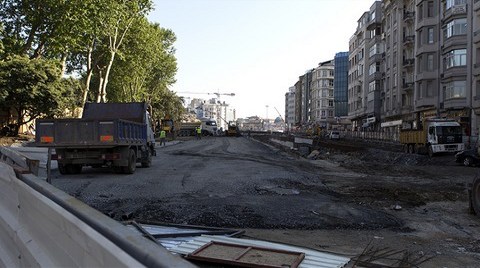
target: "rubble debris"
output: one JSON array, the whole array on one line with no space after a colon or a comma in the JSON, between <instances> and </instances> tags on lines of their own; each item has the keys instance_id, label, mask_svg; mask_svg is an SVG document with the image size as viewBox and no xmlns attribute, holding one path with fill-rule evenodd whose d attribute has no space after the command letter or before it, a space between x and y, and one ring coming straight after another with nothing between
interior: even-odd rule
<instances>
[{"instance_id":1,"label":"rubble debris","mask_svg":"<svg viewBox=\"0 0 480 268\"><path fill-rule=\"evenodd\" d=\"M357 267L374 268L379 267L388 268L411 267L420 267L420 264L424 263L428 261L435 256L427 256L422 252L418 253L414 253L406 250L394 250L386 247L384 248L377 248L370 242L365 248L362 253L358 256L352 259L353 263L352 267Z\"/></svg>"}]
</instances>

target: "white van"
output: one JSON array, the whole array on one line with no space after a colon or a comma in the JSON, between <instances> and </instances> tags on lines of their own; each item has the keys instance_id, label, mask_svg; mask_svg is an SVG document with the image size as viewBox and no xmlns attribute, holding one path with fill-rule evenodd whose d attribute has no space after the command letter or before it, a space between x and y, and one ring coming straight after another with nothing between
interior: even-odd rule
<instances>
[{"instance_id":1,"label":"white van","mask_svg":"<svg viewBox=\"0 0 480 268\"><path fill-rule=\"evenodd\" d=\"M338 131L331 131L329 135L329 138L332 139L339 139L340 137L340 132Z\"/></svg>"}]
</instances>

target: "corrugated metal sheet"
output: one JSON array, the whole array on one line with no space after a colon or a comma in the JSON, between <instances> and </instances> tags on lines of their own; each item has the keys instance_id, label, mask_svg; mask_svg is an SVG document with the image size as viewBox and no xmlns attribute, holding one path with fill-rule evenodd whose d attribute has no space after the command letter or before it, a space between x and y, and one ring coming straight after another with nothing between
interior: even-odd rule
<instances>
[{"instance_id":1,"label":"corrugated metal sheet","mask_svg":"<svg viewBox=\"0 0 480 268\"><path fill-rule=\"evenodd\" d=\"M236 230L215 228L197 228L186 226L178 225L180 226L153 224L139 224L143 229L153 236L158 235L163 235L164 237L156 239L162 246L169 250L180 245L181 244L192 240L200 235L200 233L209 234L213 234L210 232L224 232L229 235L235 235L241 231ZM127 227L142 235L142 233L134 226L130 224L126 224ZM199 235L187 235L196 233Z\"/></svg>"},{"instance_id":2,"label":"corrugated metal sheet","mask_svg":"<svg viewBox=\"0 0 480 268\"><path fill-rule=\"evenodd\" d=\"M173 252L186 255L206 244L212 241L216 241L228 243L262 247L285 250L305 253L305 258L299 266L301 268L311 268L316 267L335 268L344 267L350 260L350 258L328 253L325 253L309 249L293 246L269 242L256 240L244 239L221 236L202 235L197 237L190 241L182 243L176 247L168 249Z\"/></svg>"}]
</instances>

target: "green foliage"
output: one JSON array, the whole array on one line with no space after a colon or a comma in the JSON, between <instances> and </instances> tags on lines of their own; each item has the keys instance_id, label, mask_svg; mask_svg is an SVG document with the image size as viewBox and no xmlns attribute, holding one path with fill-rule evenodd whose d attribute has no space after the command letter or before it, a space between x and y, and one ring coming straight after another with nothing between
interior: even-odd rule
<instances>
[{"instance_id":1,"label":"green foliage","mask_svg":"<svg viewBox=\"0 0 480 268\"><path fill-rule=\"evenodd\" d=\"M74 111L73 106L83 105L78 100L84 91L90 100L95 100L95 93L88 88L100 88L102 80L107 86L108 100L124 102L129 101L149 101L157 114L174 114L182 109L182 101L167 88L175 82L174 76L177 70L174 45L176 38L172 31L151 23L145 17L153 7L152 0L88 0L76 1L54 0L3 0L0 5L0 62L2 59L0 100L3 105L7 103L28 117L61 115L66 111ZM62 75L61 69L79 78L61 79ZM39 98L38 103L32 104L35 98ZM14 91L20 94L14 99ZM33 60L29 63L28 59L41 59L45 60ZM87 74L90 69L93 76ZM7 66L14 68L7 71Z\"/></svg>"},{"instance_id":2,"label":"green foliage","mask_svg":"<svg viewBox=\"0 0 480 268\"><path fill-rule=\"evenodd\" d=\"M176 59L174 55L175 50L173 47L176 37L172 31L162 28L157 24L151 24L146 19L142 19L135 23L132 29L125 38L124 45L124 50L116 60L112 72L112 78L109 85L109 99L113 101L146 101L150 103L154 109L153 117L162 118L167 114L172 115L178 115L174 118L179 118L183 109L182 100L167 88L176 81L174 77L177 70Z\"/></svg>"},{"instance_id":3,"label":"green foliage","mask_svg":"<svg viewBox=\"0 0 480 268\"><path fill-rule=\"evenodd\" d=\"M39 117L52 117L60 113L62 109L62 105L66 105L66 100L73 100L74 96L73 87L65 85L72 85L73 83L66 80L62 81L59 77L60 69L58 63L54 61L41 59L29 59L25 57L15 56L5 61L0 62L0 87L2 90L0 96L0 102L3 106L8 105L8 108L13 109L15 113L17 129L22 125Z\"/></svg>"}]
</instances>

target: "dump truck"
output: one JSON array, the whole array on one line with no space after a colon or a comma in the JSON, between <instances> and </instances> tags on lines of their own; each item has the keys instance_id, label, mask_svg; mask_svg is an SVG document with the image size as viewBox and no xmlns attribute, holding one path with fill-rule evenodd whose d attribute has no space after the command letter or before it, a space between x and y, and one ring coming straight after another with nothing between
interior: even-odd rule
<instances>
[{"instance_id":1,"label":"dump truck","mask_svg":"<svg viewBox=\"0 0 480 268\"><path fill-rule=\"evenodd\" d=\"M425 119L419 129L409 129L400 131L400 140L406 153L420 153L425 152L432 156L438 153L447 152L458 152L464 150L465 147L463 141L462 126L457 122L450 119L441 119L434 118L430 119Z\"/></svg>"},{"instance_id":2,"label":"dump truck","mask_svg":"<svg viewBox=\"0 0 480 268\"><path fill-rule=\"evenodd\" d=\"M135 172L137 163L141 163L141 167L151 167L152 156L156 155L154 135L147 103L141 102L133 103L85 103L82 118L68 119L40 119L36 121L35 145L39 147L50 147L55 149L52 159L58 161L58 169L61 174L79 174L84 166L100 167L109 165L116 172L130 174Z\"/></svg>"},{"instance_id":3,"label":"dump truck","mask_svg":"<svg viewBox=\"0 0 480 268\"><path fill-rule=\"evenodd\" d=\"M195 136L196 134L196 128L199 127L202 129L202 135L207 136L217 135L217 125L215 120L208 118L202 118L201 120L193 122L178 122L171 119L165 119L161 120L161 129L166 131L168 137L175 139L176 137Z\"/></svg>"}]
</instances>

